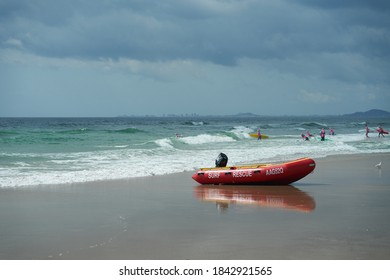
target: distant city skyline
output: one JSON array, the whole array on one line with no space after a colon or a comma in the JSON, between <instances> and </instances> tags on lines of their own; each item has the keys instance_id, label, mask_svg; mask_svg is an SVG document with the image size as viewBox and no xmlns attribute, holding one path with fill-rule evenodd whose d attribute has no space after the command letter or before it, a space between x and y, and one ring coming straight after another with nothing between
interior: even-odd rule
<instances>
[{"instance_id":1,"label":"distant city skyline","mask_svg":"<svg viewBox=\"0 0 390 280\"><path fill-rule=\"evenodd\" d=\"M267 117L290 116L288 115L280 115L276 116L268 115L260 115L249 112L244 113L240 113L232 114L210 115L202 115L194 113L190 114L191 113L179 114L172 114L152 115L148 114L144 115L125 115L127 114L115 116L116 117L125 117L123 118L130 117L168 117L166 118L175 117L190 118L197 117L201 118L202 117ZM350 116L373 117L390 117L390 112L385 110L376 109L372 109L364 112L359 111L350 113L342 114L315 115L309 115L314 117L318 116L319 117L324 116L324 117L328 116L332 117L345 116ZM308 116L308 115L292 115L292 117L297 116L295 117Z\"/></svg>"}]
</instances>

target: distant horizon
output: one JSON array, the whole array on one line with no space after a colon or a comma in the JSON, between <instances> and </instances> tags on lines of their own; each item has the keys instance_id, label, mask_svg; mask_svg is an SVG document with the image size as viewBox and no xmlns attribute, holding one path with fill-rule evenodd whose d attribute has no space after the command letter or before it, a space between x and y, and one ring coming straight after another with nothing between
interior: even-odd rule
<instances>
[{"instance_id":1,"label":"distant horizon","mask_svg":"<svg viewBox=\"0 0 390 280\"><path fill-rule=\"evenodd\" d=\"M249 117L332 117L349 116L370 117L386 117L390 116L390 112L382 109L370 109L366 111L356 111L351 113L337 114L328 114L324 115L318 114L294 115L262 115L254 113L248 112L245 113L241 112L233 114L217 114L213 115L207 114L199 114L195 113L189 114L171 114L153 115L149 114L131 115L121 114L123 115L107 116L4 116L0 117L1 118L190 118L213 117L236 117L240 118ZM368 114L373 111L377 111L385 114L385 116L377 115L370 115Z\"/></svg>"}]
</instances>

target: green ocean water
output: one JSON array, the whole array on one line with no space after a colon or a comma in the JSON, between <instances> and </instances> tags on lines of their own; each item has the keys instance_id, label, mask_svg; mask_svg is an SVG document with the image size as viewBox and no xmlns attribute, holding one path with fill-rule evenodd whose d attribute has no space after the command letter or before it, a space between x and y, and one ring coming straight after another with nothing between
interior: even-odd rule
<instances>
[{"instance_id":1,"label":"green ocean water","mask_svg":"<svg viewBox=\"0 0 390 280\"><path fill-rule=\"evenodd\" d=\"M229 156L229 165L246 163L283 161L306 156L315 158L338 154L381 153L390 151L390 137L379 138L375 130L378 125L388 129L390 125L390 119L376 118L366 119L339 117L197 117L143 117L109 118L0 118L0 187L15 187L78 182L149 176L194 170L200 167L213 166L215 158L221 151ZM247 134L256 132L259 127L263 134L269 135L270 139L258 141ZM327 141L319 141L319 132L323 128L328 132L332 127L336 134L326 136ZM315 135L310 141L303 141L300 135L308 132ZM366 121L373 132L366 139L364 126Z\"/></svg>"}]
</instances>

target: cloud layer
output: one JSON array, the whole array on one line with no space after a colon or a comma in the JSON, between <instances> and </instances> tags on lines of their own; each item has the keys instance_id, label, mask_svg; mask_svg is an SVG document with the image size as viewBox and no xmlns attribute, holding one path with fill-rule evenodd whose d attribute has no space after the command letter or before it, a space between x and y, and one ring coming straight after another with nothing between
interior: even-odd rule
<instances>
[{"instance_id":1,"label":"cloud layer","mask_svg":"<svg viewBox=\"0 0 390 280\"><path fill-rule=\"evenodd\" d=\"M175 80L188 71L187 79L228 71L230 67L236 69L236 73L247 73L251 69L257 73L250 82L248 77L243 78L246 82L258 84L257 77L265 85L275 77L289 80L285 87L293 87L296 97L308 96L307 100L320 100L338 85L341 90L347 91L348 86L357 84L369 87L369 94L388 101L390 62L389 56L390 42L390 1L353 0L341 1L326 0L322 1L297 0L291 1L278 0L270 1L242 0L171 0L163 1L85 0L51 1L5 0L0 3L0 63L7 66L16 62L26 62L56 65L83 64L93 68L99 65L111 70L122 71L154 79ZM274 84L268 90L284 91ZM339 97L332 96L329 100L335 102ZM302 83L303 88L298 88L297 83ZM312 88L315 82L320 88Z\"/></svg>"}]
</instances>

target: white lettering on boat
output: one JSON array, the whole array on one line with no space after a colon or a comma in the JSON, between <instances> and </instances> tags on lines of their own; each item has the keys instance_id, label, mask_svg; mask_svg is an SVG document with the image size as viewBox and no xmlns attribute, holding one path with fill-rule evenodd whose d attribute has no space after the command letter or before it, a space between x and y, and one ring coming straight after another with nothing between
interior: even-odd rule
<instances>
[{"instance_id":1,"label":"white lettering on boat","mask_svg":"<svg viewBox=\"0 0 390 280\"><path fill-rule=\"evenodd\" d=\"M208 174L207 172L208 178L212 179L210 178L219 178L220 177L220 173L218 172L208 172Z\"/></svg>"},{"instance_id":2,"label":"white lettering on boat","mask_svg":"<svg viewBox=\"0 0 390 280\"><path fill-rule=\"evenodd\" d=\"M236 178L243 177L252 177L252 171L248 170L238 170L233 172L233 177L238 177Z\"/></svg>"},{"instance_id":3,"label":"white lettering on boat","mask_svg":"<svg viewBox=\"0 0 390 280\"><path fill-rule=\"evenodd\" d=\"M283 167L277 167L279 168L275 168L267 169L266 171L266 175L272 175L283 174L284 172L284 171Z\"/></svg>"}]
</instances>

